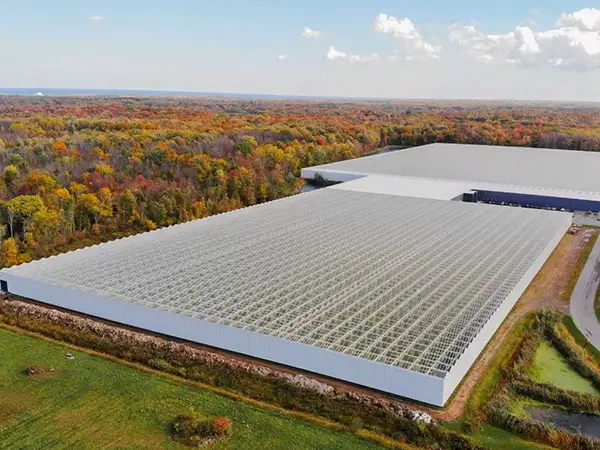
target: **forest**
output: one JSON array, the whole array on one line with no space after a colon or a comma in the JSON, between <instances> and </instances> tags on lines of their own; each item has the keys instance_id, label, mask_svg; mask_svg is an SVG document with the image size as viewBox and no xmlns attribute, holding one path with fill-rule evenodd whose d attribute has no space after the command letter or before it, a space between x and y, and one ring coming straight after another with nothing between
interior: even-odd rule
<instances>
[{"instance_id":1,"label":"forest","mask_svg":"<svg viewBox=\"0 0 600 450\"><path fill-rule=\"evenodd\" d=\"M0 101L0 215L1 265L7 267L58 253L295 194L301 190L300 168L359 157L387 146L409 147L439 142L526 146L600 152L600 107L591 104L563 105L458 102L283 100L244 100L209 98L57 97L29 97L1 96Z\"/></svg>"}]
</instances>

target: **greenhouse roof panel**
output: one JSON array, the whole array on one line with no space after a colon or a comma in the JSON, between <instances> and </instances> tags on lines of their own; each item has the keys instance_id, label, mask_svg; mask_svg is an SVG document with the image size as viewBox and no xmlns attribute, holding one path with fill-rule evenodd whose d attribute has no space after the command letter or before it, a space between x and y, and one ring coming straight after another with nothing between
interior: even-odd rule
<instances>
[{"instance_id":1,"label":"greenhouse roof panel","mask_svg":"<svg viewBox=\"0 0 600 450\"><path fill-rule=\"evenodd\" d=\"M565 215L561 213L333 189L324 189L63 254L5 270L9 274L81 292L116 299L317 347L442 378L449 372L461 355L557 234L564 231Z\"/></svg>"}]
</instances>

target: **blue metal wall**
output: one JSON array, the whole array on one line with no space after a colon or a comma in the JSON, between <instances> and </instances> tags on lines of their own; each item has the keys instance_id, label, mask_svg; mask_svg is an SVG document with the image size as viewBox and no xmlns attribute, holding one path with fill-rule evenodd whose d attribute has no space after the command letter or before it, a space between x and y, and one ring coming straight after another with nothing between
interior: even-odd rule
<instances>
[{"instance_id":1,"label":"blue metal wall","mask_svg":"<svg viewBox=\"0 0 600 450\"><path fill-rule=\"evenodd\" d=\"M570 211L587 211L600 212L600 201L585 200L579 199L554 197L548 196L543 196L505 192L487 191L477 190L478 194L478 200L486 202L502 202L532 207L549 208L564 209Z\"/></svg>"}]
</instances>

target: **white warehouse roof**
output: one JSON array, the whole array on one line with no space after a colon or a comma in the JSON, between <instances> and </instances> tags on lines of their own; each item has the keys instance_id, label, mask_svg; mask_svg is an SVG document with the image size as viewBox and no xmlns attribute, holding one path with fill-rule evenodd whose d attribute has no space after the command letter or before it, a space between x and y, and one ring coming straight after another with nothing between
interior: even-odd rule
<instances>
[{"instance_id":1,"label":"white warehouse roof","mask_svg":"<svg viewBox=\"0 0 600 450\"><path fill-rule=\"evenodd\" d=\"M312 178L315 173L346 174L345 178L325 177L335 181L344 181L361 176L375 174L426 178L444 180L518 186L588 193L600 193L600 154L593 152L479 145L449 144L432 144L423 146L389 152L367 157L303 169L302 173L305 178Z\"/></svg>"},{"instance_id":2,"label":"white warehouse roof","mask_svg":"<svg viewBox=\"0 0 600 450\"><path fill-rule=\"evenodd\" d=\"M443 405L570 225L571 214L328 188L79 250L0 271L0 278L8 283L10 293L130 325L301 368L433 404ZM405 194L400 182L397 193Z\"/></svg>"}]
</instances>

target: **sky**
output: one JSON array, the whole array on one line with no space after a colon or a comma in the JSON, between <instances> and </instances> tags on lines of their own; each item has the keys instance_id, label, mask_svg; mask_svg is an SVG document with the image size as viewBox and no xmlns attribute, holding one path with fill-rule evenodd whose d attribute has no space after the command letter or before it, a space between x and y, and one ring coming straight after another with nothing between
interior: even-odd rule
<instances>
[{"instance_id":1,"label":"sky","mask_svg":"<svg viewBox=\"0 0 600 450\"><path fill-rule=\"evenodd\" d=\"M598 2L573 0L506 0L499 2L476 0L53 0L0 0L0 88L144 89L264 94L360 97L600 101L600 8Z\"/></svg>"}]
</instances>

